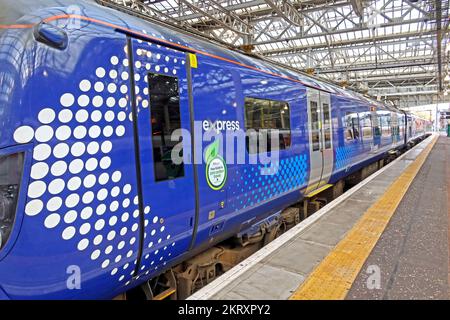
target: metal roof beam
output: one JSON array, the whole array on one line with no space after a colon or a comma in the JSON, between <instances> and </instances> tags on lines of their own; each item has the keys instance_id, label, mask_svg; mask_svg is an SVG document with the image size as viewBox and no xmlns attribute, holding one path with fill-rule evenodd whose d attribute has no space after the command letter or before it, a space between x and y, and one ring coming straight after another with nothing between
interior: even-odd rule
<instances>
[{"instance_id":1,"label":"metal roof beam","mask_svg":"<svg viewBox=\"0 0 450 320\"><path fill-rule=\"evenodd\" d=\"M220 3L219 3L214 0L178 0L187 6L192 10L199 13L215 22L223 28L227 29L241 35L250 35L250 31L251 27L248 23L239 18L236 14L223 8Z\"/></svg>"},{"instance_id":2,"label":"metal roof beam","mask_svg":"<svg viewBox=\"0 0 450 320\"><path fill-rule=\"evenodd\" d=\"M434 73L423 73L415 72L415 73L399 75L400 74L387 74L374 76L364 77L365 76L359 77L354 77L348 76L347 79L351 82L365 81L370 83L375 82L380 82L388 80L392 82L400 82L407 81L412 79L413 76L414 80L421 80L425 82L436 78Z\"/></svg>"},{"instance_id":3,"label":"metal roof beam","mask_svg":"<svg viewBox=\"0 0 450 320\"><path fill-rule=\"evenodd\" d=\"M283 0L265 0L264 2L270 6L277 14L280 17L291 24L300 27L304 27L304 20L305 16L299 12L297 8L293 6L293 4L287 1Z\"/></svg>"},{"instance_id":4,"label":"metal roof beam","mask_svg":"<svg viewBox=\"0 0 450 320\"><path fill-rule=\"evenodd\" d=\"M354 11L358 16L358 17L362 18L363 17L364 5L362 0L350 0L352 6Z\"/></svg>"},{"instance_id":5,"label":"metal roof beam","mask_svg":"<svg viewBox=\"0 0 450 320\"><path fill-rule=\"evenodd\" d=\"M374 67L369 65L363 66L357 66L346 68L337 67L333 70L316 68L317 74L338 73L343 73L351 71L360 71L375 70L382 69L401 68L415 66L420 66L435 65L435 63L431 61L419 61L417 62L411 62L387 64L380 64Z\"/></svg>"},{"instance_id":6,"label":"metal roof beam","mask_svg":"<svg viewBox=\"0 0 450 320\"><path fill-rule=\"evenodd\" d=\"M377 42L377 46L381 47L386 46L400 44L406 44L423 43L424 45L433 49L435 48L433 42L435 38L432 34L431 35L415 38L402 39L386 40L382 42ZM331 49L342 51L350 50L352 51L362 49L373 46L373 42L364 42L357 44L352 43L345 45L339 46L335 46ZM290 52L278 54L270 57L273 58L280 58L293 56L297 56L301 53L307 51L307 48L297 47L295 52ZM325 47L314 50L315 53L324 53L328 52L328 47Z\"/></svg>"},{"instance_id":7,"label":"metal roof beam","mask_svg":"<svg viewBox=\"0 0 450 320\"><path fill-rule=\"evenodd\" d=\"M427 55L407 56L398 56L386 55L390 58L381 59L379 53L367 53L363 55L366 59L363 61L358 62L357 59L362 55L356 55L345 58L346 62L339 63L339 66L344 67L355 65L364 65L368 64L373 65L377 65L385 63L401 62L418 61L436 61L436 56L432 53ZM272 60L276 60L282 62L288 57L282 57L280 58L276 57L272 57ZM295 59L300 59L301 55L291 55L290 58L292 58L291 61L295 61ZM327 66L326 61L322 61L320 64L320 66ZM375 58L376 56L378 60L376 62L371 58ZM392 54L400 54L400 52L395 52ZM322 60L326 57L321 57ZM337 60L342 59L341 57Z\"/></svg>"},{"instance_id":8,"label":"metal roof beam","mask_svg":"<svg viewBox=\"0 0 450 320\"><path fill-rule=\"evenodd\" d=\"M432 30L423 32L418 31L408 32L396 34L391 34L382 36L361 38L358 38L333 42L330 45L331 48L335 48L345 46L349 46L353 44L365 44L373 42L375 38L376 42L380 41L393 40L401 38L417 37L421 36L425 36L435 34L435 31ZM282 54L283 53L291 53L300 52L308 49L314 50L328 47L328 44L324 43L318 43L320 44L315 44L299 46L282 48L278 49L268 50L261 49L256 51L261 54L266 56ZM255 43L255 46L258 47L261 43Z\"/></svg>"},{"instance_id":9,"label":"metal roof beam","mask_svg":"<svg viewBox=\"0 0 450 320\"><path fill-rule=\"evenodd\" d=\"M258 22L258 18L263 17L263 20L270 18L273 11L271 7L267 6L265 0L253 0L235 4L224 6L224 8L230 11L237 11L244 10L249 12L235 13L242 18L246 18L251 17L253 22ZM349 5L349 2L344 0L337 0L335 1L325 1L313 3L313 1L297 2L292 3L292 6L297 9L301 10L302 13L309 13L321 10L325 7L340 7ZM181 21L185 21L197 19L201 18L203 14L197 13L192 13L175 18ZM176 14L175 10L174 12L166 12L169 14ZM265 6L266 7L261 8L261 6ZM248 10L254 8L254 10Z\"/></svg>"},{"instance_id":10,"label":"metal roof beam","mask_svg":"<svg viewBox=\"0 0 450 320\"><path fill-rule=\"evenodd\" d=\"M292 37L279 39L279 42L287 42L295 40L299 40L308 38L319 37L330 35L344 34L359 31L369 30L369 28L360 24L359 27L353 28L348 28L336 30L330 30L325 32L311 33L300 34ZM379 28L390 27L404 25L415 23L422 23L428 20L424 18L417 18L415 19L389 22L378 25ZM261 45L273 43L272 41L261 41L257 43L257 45ZM395 37L398 37L402 34L394 34Z\"/></svg>"},{"instance_id":11,"label":"metal roof beam","mask_svg":"<svg viewBox=\"0 0 450 320\"><path fill-rule=\"evenodd\" d=\"M442 16L442 7L441 0L437 0L435 1L436 7L436 27L437 49L437 60L438 68L437 72L438 74L439 92L443 92L443 88L442 67L442 20L441 22Z\"/></svg>"},{"instance_id":12,"label":"metal roof beam","mask_svg":"<svg viewBox=\"0 0 450 320\"><path fill-rule=\"evenodd\" d=\"M173 28L183 29L194 34L197 36L207 37L195 28L188 24L178 20L169 15L165 14L160 11L146 5L142 1L136 0L97 0L95 1L104 6L110 7L144 19L153 19L153 21L162 21L163 24L169 25ZM222 43L221 39L215 39Z\"/></svg>"}]
</instances>

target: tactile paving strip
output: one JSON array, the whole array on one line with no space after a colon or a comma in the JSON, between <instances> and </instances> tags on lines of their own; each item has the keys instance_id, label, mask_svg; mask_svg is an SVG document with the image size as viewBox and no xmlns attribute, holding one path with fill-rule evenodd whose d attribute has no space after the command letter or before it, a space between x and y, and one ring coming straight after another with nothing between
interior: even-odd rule
<instances>
[{"instance_id":1,"label":"tactile paving strip","mask_svg":"<svg viewBox=\"0 0 450 320\"><path fill-rule=\"evenodd\" d=\"M345 298L361 268L380 237L402 199L406 193L410 185L424 163L437 140L436 136L431 143L427 146L414 162L410 164L400 176L386 191L375 204L370 207L359 221L316 268L299 288L294 293L290 298L292 300L302 300L306 299L321 300L336 300Z\"/></svg>"}]
</instances>

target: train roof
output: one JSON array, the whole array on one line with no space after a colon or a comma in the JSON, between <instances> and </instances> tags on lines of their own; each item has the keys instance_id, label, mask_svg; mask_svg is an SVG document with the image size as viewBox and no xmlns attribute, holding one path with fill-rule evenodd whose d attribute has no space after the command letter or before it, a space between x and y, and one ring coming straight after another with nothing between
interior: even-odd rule
<instances>
[{"instance_id":1,"label":"train roof","mask_svg":"<svg viewBox=\"0 0 450 320\"><path fill-rule=\"evenodd\" d=\"M67 0L45 0L41 1L25 0L2 0L3 9L0 13L0 25L25 24L35 24L46 18L70 14L75 14L87 17L96 21L101 21L104 25L115 26L138 33L142 36L152 38L171 43L176 46L187 47L198 53L206 53L210 56L218 57L274 76L278 76L302 83L306 86L315 88L359 101L363 103L378 106L382 106L388 109L399 111L397 108L380 103L354 91L344 89L335 84L327 82L305 74L297 70L282 66L263 59L234 50L181 31L157 21L153 22L136 17L120 11L103 6L92 0L79 0L75 6L73 1Z\"/></svg>"}]
</instances>

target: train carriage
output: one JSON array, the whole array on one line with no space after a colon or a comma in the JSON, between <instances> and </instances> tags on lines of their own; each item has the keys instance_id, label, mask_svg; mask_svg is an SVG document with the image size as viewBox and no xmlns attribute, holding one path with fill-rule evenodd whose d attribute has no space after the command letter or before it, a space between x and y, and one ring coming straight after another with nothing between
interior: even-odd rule
<instances>
[{"instance_id":1,"label":"train carriage","mask_svg":"<svg viewBox=\"0 0 450 320\"><path fill-rule=\"evenodd\" d=\"M429 122L350 91L260 59L239 53L171 29L163 24L144 20L86 1L47 0L41 1L3 0L0 21L0 298L11 299L109 299L140 285L228 238L237 236L243 241L279 222L283 211L310 194L327 188L425 135ZM252 132L258 137L272 131L279 132L271 151L252 147L246 138L243 150L228 157L227 148L234 148L233 133ZM184 161L175 163L171 157L176 148ZM259 160L263 155L270 159L275 154L277 160L265 164ZM209 133L220 135L223 139L201 139ZM170 139L179 131L179 141Z\"/></svg>"}]
</instances>

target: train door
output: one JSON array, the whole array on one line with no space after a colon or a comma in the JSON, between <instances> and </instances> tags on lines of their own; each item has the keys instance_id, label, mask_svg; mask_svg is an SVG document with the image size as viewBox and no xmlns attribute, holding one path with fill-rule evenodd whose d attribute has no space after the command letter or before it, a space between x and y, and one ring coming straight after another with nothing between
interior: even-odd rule
<instances>
[{"instance_id":1,"label":"train door","mask_svg":"<svg viewBox=\"0 0 450 320\"><path fill-rule=\"evenodd\" d=\"M144 273L151 275L175 258L188 250L192 238L196 204L196 187L191 145L192 112L190 73L191 69L190 54L166 47L160 43L152 43L129 38L127 47L129 59L131 90L130 96L134 97L133 113L138 174L140 181L140 196L141 234L140 259L136 267L137 275Z\"/></svg>"},{"instance_id":2,"label":"train door","mask_svg":"<svg viewBox=\"0 0 450 320\"><path fill-rule=\"evenodd\" d=\"M321 108L322 120L322 136L323 146L322 150L323 158L323 169L321 177L321 181L319 187L325 184L327 184L332 174L334 163L334 157L332 135L332 129L331 106L331 98L329 93L321 92L320 95Z\"/></svg>"},{"instance_id":3,"label":"train door","mask_svg":"<svg viewBox=\"0 0 450 320\"><path fill-rule=\"evenodd\" d=\"M310 154L310 176L306 193L309 193L326 184L331 176L333 168L334 158L332 136L331 103L330 94L313 89L308 89L307 97L308 113L309 138Z\"/></svg>"}]
</instances>

